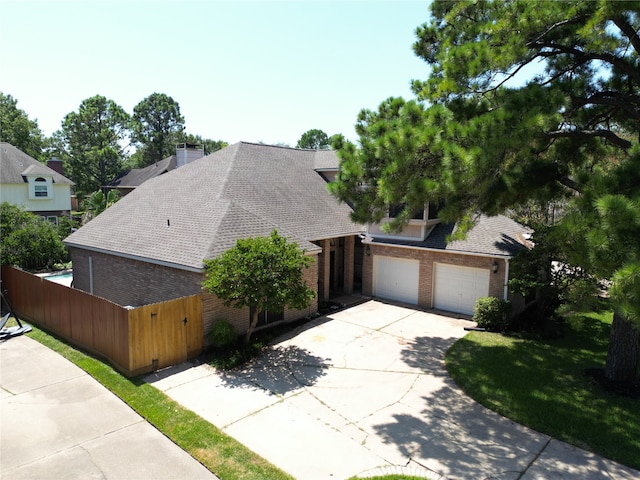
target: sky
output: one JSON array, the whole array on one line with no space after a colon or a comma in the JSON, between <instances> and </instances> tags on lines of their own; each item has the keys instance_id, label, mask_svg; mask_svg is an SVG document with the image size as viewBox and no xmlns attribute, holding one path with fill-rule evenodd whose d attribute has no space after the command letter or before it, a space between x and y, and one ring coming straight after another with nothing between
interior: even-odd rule
<instances>
[{"instance_id":1,"label":"sky","mask_svg":"<svg viewBox=\"0 0 640 480\"><path fill-rule=\"evenodd\" d=\"M230 143L241 141L295 145L303 133L311 129L321 129L330 136L337 133L357 141L354 127L360 109L374 109L389 96L412 98L410 80L428 78L428 66L412 52L416 28L428 20L428 0L300 0L294 1L150 0L70 1L0 0L0 92L13 96L31 119L35 119L46 136L59 129L64 115L77 110L83 100L100 94L116 102L131 114L136 104L153 93L165 93L179 104L187 132Z\"/></svg>"}]
</instances>

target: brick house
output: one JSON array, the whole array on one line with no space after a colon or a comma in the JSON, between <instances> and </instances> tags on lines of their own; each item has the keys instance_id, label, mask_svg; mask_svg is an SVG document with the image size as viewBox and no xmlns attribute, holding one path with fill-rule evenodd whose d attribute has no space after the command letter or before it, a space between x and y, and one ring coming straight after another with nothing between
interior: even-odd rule
<instances>
[{"instance_id":1,"label":"brick house","mask_svg":"<svg viewBox=\"0 0 640 480\"><path fill-rule=\"evenodd\" d=\"M350 206L338 202L327 190L327 181L337 173L338 161L335 152L327 150L302 150L241 142L145 181L111 207L65 239L73 260L74 286L121 305L134 307L200 293L204 274L204 259L215 257L235 245L236 239L269 235L274 229L298 245L316 260L304 273L309 286L317 291L318 299L305 311L263 312L262 323L293 320L317 312L318 300L328 300L330 296L352 292L359 279L361 252L360 236L365 227L350 221ZM227 318L240 333L246 329L248 313L242 310L227 308L214 295L204 294L203 322L205 333L217 318Z\"/></svg>"},{"instance_id":2,"label":"brick house","mask_svg":"<svg viewBox=\"0 0 640 480\"><path fill-rule=\"evenodd\" d=\"M28 211L52 222L57 225L60 217L70 217L71 211L71 189L73 182L62 174L62 162L53 159L46 165L33 158L7 142L0 142L0 202L6 202L23 207Z\"/></svg>"},{"instance_id":3,"label":"brick house","mask_svg":"<svg viewBox=\"0 0 640 480\"><path fill-rule=\"evenodd\" d=\"M482 215L463 240L446 241L455 230L455 223L442 223L433 209L425 208L421 215L417 215L400 233L386 234L380 224L367 226L367 234L362 243L364 247L363 270L363 294L370 295L471 316L477 299L484 296L492 296L521 303L522 299L511 297L508 288L510 261L520 250L527 247L528 229L504 216L487 217ZM519 309L523 306L517 304L514 308Z\"/></svg>"}]
</instances>

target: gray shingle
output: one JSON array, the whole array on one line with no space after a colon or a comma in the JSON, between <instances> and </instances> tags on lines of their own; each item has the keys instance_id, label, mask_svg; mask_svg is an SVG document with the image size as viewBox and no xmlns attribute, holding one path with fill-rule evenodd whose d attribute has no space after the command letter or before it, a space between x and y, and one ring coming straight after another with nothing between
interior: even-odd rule
<instances>
[{"instance_id":1,"label":"gray shingle","mask_svg":"<svg viewBox=\"0 0 640 480\"><path fill-rule=\"evenodd\" d=\"M72 181L64 176L23 152L7 142L0 142L0 183L6 184L17 183L25 183L22 175L32 174L35 175L40 174L51 175L54 183L74 185Z\"/></svg>"},{"instance_id":2,"label":"gray shingle","mask_svg":"<svg viewBox=\"0 0 640 480\"><path fill-rule=\"evenodd\" d=\"M134 188L151 179L168 172L176 168L177 159L175 155L173 155L144 168L132 169L123 174L108 184L109 187L130 188Z\"/></svg>"},{"instance_id":3,"label":"gray shingle","mask_svg":"<svg viewBox=\"0 0 640 480\"><path fill-rule=\"evenodd\" d=\"M437 225L424 241L420 242L380 239L373 239L372 243L394 244L441 250L453 253L459 252L464 253L472 253L484 255L512 257L525 247L523 243L523 234L530 233L531 230L505 216L500 215L492 217L483 216L479 217L474 227L469 231L464 239L447 242L447 238L456 231L456 225L452 223L442 223Z\"/></svg>"},{"instance_id":4,"label":"gray shingle","mask_svg":"<svg viewBox=\"0 0 640 480\"><path fill-rule=\"evenodd\" d=\"M194 269L203 268L203 259L218 255L235 244L236 239L269 234L274 228L308 251L319 250L311 241L326 238L357 234L364 227L349 220L350 208L330 195L325 182L315 171L317 151L238 143L158 177L150 179L65 240L70 245Z\"/></svg>"}]
</instances>

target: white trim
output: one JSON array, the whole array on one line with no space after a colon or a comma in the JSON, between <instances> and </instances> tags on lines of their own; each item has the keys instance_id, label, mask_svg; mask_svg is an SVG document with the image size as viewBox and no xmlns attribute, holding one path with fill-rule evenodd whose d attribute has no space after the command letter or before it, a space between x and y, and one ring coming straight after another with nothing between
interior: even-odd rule
<instances>
[{"instance_id":1,"label":"white trim","mask_svg":"<svg viewBox=\"0 0 640 480\"><path fill-rule=\"evenodd\" d=\"M88 247L84 245L75 244L70 242L63 242L69 247L71 247L103 254L139 261L167 267L182 270L198 273L202 273L205 269L204 266L201 268L192 267L170 262L163 261L140 256L111 251L109 250L92 247Z\"/></svg>"}]
</instances>

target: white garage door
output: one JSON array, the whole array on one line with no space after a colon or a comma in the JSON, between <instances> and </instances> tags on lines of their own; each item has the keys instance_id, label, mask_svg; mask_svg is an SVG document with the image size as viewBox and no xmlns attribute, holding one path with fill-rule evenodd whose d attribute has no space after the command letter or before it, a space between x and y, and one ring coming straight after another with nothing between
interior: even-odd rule
<instances>
[{"instance_id":1,"label":"white garage door","mask_svg":"<svg viewBox=\"0 0 640 480\"><path fill-rule=\"evenodd\" d=\"M489 291L489 281L490 273L489 269L484 269L465 267L436 263L435 268L434 293L434 308L463 314L472 315L476 301L480 297L487 296Z\"/></svg>"},{"instance_id":2,"label":"white garage door","mask_svg":"<svg viewBox=\"0 0 640 480\"><path fill-rule=\"evenodd\" d=\"M405 259L375 255L374 258L373 270L374 280L374 296L414 304L418 304L419 270L419 260Z\"/></svg>"}]
</instances>

